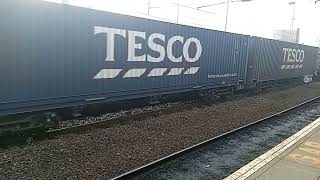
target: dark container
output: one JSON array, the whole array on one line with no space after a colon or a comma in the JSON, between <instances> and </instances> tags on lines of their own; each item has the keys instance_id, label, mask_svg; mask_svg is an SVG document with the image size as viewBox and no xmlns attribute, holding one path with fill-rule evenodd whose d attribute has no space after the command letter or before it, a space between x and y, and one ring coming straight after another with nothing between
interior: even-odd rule
<instances>
[{"instance_id":1,"label":"dark container","mask_svg":"<svg viewBox=\"0 0 320 180\"><path fill-rule=\"evenodd\" d=\"M319 77L320 73L319 75L320 71L320 48L318 48L318 52L316 64L317 70L317 74Z\"/></svg>"},{"instance_id":2,"label":"dark container","mask_svg":"<svg viewBox=\"0 0 320 180\"><path fill-rule=\"evenodd\" d=\"M315 47L298 44L275 40L268 39L257 37L250 37L249 45L250 49L249 51L247 80L250 82L260 82L276 80L290 78L298 77L311 76L315 74L316 70L316 64L317 48Z\"/></svg>"},{"instance_id":3,"label":"dark container","mask_svg":"<svg viewBox=\"0 0 320 180\"><path fill-rule=\"evenodd\" d=\"M0 25L1 29L0 38L0 80L1 84L0 93L0 115L12 114L81 105L89 103L112 101L195 90L229 86L237 87L245 81L247 53L248 47L248 36L168 23L112 13L35 0L0 0Z\"/></svg>"}]
</instances>

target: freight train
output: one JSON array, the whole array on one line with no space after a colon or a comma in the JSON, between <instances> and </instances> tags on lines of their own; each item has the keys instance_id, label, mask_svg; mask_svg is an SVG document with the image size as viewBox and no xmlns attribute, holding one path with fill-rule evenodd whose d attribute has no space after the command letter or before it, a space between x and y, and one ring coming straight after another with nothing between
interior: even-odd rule
<instances>
[{"instance_id":1,"label":"freight train","mask_svg":"<svg viewBox=\"0 0 320 180\"><path fill-rule=\"evenodd\" d=\"M264 88L280 81L291 80L310 82L316 73L316 60L318 48L309 46L250 36L176 24L83 8L53 3L37 0L1 0L0 5L0 21L1 25L0 42L0 135L36 130L44 130L51 126L61 110L68 108L77 109L92 104L111 102L141 98L158 97L185 92L196 92L200 94L211 95L230 94L239 90L248 90L252 88Z\"/></svg>"}]
</instances>

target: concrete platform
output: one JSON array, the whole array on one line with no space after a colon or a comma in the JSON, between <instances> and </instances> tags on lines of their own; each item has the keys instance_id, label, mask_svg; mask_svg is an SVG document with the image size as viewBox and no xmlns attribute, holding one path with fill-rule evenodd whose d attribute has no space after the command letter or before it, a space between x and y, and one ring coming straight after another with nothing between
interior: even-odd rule
<instances>
[{"instance_id":1,"label":"concrete platform","mask_svg":"<svg viewBox=\"0 0 320 180\"><path fill-rule=\"evenodd\" d=\"M248 164L224 179L227 180L240 180L244 179L253 180L253 179L260 180L320 180L320 118L319 118L313 122L269 151L252 161Z\"/></svg>"}]
</instances>

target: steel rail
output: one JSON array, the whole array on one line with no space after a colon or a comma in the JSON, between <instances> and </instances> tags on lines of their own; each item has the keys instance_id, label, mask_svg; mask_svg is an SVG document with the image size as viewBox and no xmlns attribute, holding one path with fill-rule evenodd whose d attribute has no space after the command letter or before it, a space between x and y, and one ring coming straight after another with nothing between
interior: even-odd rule
<instances>
[{"instance_id":1,"label":"steel rail","mask_svg":"<svg viewBox=\"0 0 320 180\"><path fill-rule=\"evenodd\" d=\"M111 179L113 180L128 179L144 173L153 168L161 165L171 160L179 157L187 153L197 149L212 142L239 131L244 129L250 126L252 126L262 122L281 115L288 112L315 101L319 99L320 99L320 96L319 96L289 108L274 114L258 120L240 127L219 135L207 140L191 146L187 148L181 150L159 159L145 165L141 166L137 168L115 177Z\"/></svg>"}]
</instances>

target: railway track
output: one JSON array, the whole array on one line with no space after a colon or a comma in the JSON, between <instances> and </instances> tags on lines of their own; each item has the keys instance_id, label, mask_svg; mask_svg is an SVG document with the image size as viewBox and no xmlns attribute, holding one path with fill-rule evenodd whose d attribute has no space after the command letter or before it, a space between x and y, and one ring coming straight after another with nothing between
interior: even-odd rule
<instances>
[{"instance_id":1,"label":"railway track","mask_svg":"<svg viewBox=\"0 0 320 180\"><path fill-rule=\"evenodd\" d=\"M29 142L30 143L34 140L41 140L46 137L53 138L57 136L72 133L82 133L91 130L95 128L108 128L117 125L129 124L134 121L141 121L147 118L161 116L159 115L174 113L180 111L191 109L197 107L201 107L237 99L254 95L262 93L262 92L253 91L251 92L243 92L231 95L224 98L216 99L215 101L209 100L201 100L197 97L194 96L190 99L183 99L176 101L169 102L161 104L148 106L136 107L122 111L113 113L107 113L109 117L103 117L107 114L102 114L101 117L97 116L103 120L85 120L86 118L90 118L94 119L95 116L91 116L79 118L83 120L75 120L79 122L73 123L69 123L69 120L65 120L61 121L69 125L62 125L58 121L59 125L55 128L52 128L44 132L44 134L27 134L26 136L18 137L12 141L11 141L4 145ZM277 91L282 90L286 88L290 88L292 86L288 85L281 87L275 87L269 90L273 91ZM270 92L268 90L264 90L264 93Z\"/></svg>"},{"instance_id":2,"label":"railway track","mask_svg":"<svg viewBox=\"0 0 320 180\"><path fill-rule=\"evenodd\" d=\"M103 120L75 125L68 127L53 129L46 131L46 135L51 136L66 134L71 133L78 133L90 130L94 128L104 128L113 126L117 124L125 124L129 123L133 121L140 121L148 117L154 117L164 113L170 113L194 107L195 103L191 103L191 101L186 101L188 102L184 102L183 106L178 106L182 104L174 105L171 107L161 108L154 110L149 110L143 111L136 113L129 112L130 115L124 115L116 117L111 118L107 118Z\"/></svg>"},{"instance_id":3,"label":"railway track","mask_svg":"<svg viewBox=\"0 0 320 180\"><path fill-rule=\"evenodd\" d=\"M90 122L85 122L85 121L80 124L59 128L51 129L45 132L46 135L50 137L51 136L61 135L71 133L78 133L88 131L94 128L102 128L111 127L118 124L127 124L133 121L140 121L146 118L155 117L159 116L162 114L168 114L184 110L192 109L192 108L211 105L211 104L216 103L233 100L247 96L251 96L253 92L249 93L244 93L229 95L228 99L222 98L215 101L202 101L199 99L194 97L190 100L185 100L179 101L172 103L158 104L165 107L150 106L146 106L139 109L147 108L144 110L140 110L140 112L134 113L135 109L128 110L128 112L123 115L118 116L109 118L103 118L103 120L96 121Z\"/></svg>"},{"instance_id":4,"label":"railway track","mask_svg":"<svg viewBox=\"0 0 320 180\"><path fill-rule=\"evenodd\" d=\"M162 114L168 114L173 113L179 111L191 109L196 107L207 106L216 103L228 101L233 100L240 98L247 97L257 94L256 90L251 92L243 92L236 94L230 95L225 98L220 99L216 99L216 101L202 101L198 98L194 97L190 100L186 100L178 101L173 103L158 104L165 107L149 106L141 107L138 113L134 113L135 108L127 111L126 115L122 115L115 117L107 118L103 118L103 120L95 121L89 123L84 121L80 124L59 128L51 129L46 131L46 135L52 136L65 134L72 133L77 133L86 131L90 130L94 128L104 128L113 126L117 124L127 124L133 121L140 121L146 118L150 117L154 117L158 116ZM282 87L276 87L272 88L272 91L278 91L290 87L289 85ZM264 93L267 93L269 91L264 90ZM144 110L142 109L147 108Z\"/></svg>"},{"instance_id":5,"label":"railway track","mask_svg":"<svg viewBox=\"0 0 320 180\"><path fill-rule=\"evenodd\" d=\"M283 138L288 136L282 132L288 131L293 134L295 129L297 132L301 127L298 126L304 126L312 121L315 116L319 116L320 108L320 96L319 96L280 112L233 130L225 133L221 135L205 141L182 150L157 160L121 175L113 178L114 179L164 179L162 178L169 179L174 177L175 179L196 178L202 177L208 175L214 179L220 179L225 177L242 166L273 146L282 141ZM224 166L222 169L228 169L228 172L225 171L221 172L221 168L215 167L219 164L211 162L207 165L199 164L199 162L204 162L211 158L209 154L213 155L211 151L213 147L219 151L225 147L224 145L220 146L212 145L220 140L220 145L224 143L228 144L229 142L223 140L228 139L233 143L234 139L245 136L249 133L248 138L250 138L255 131L254 128L264 123L268 123L258 128L263 129L263 131L271 131L276 134L279 133L282 138L279 138L277 142L254 152L255 156L244 158L246 160L230 167ZM235 159L222 159L215 153L213 153L215 158L220 160L218 161L223 164L227 161L232 161ZM283 126L284 130L283 129L278 132L276 126ZM211 175L212 172L220 168L219 173ZM271 123L281 123L273 127L273 125L268 125L269 121ZM260 143L265 144L267 140L263 139ZM246 146L250 146L250 141L243 140L247 142ZM285 118L291 118L295 120L294 122ZM226 158L230 157L225 152L223 156L227 156ZM230 136L236 136L240 133L237 138L233 138ZM264 134L261 132L257 131L257 134ZM272 133L269 138L274 138ZM198 176L194 174L202 173ZM193 172L190 173L190 168L191 168ZM267 136L263 135L261 136L264 138ZM211 144L211 148L207 147ZM239 147L235 146L236 150ZM275 119L277 121L271 121ZM246 130L251 132L245 132ZM203 159L200 157L206 157ZM203 153L208 153L207 155Z\"/></svg>"},{"instance_id":6,"label":"railway track","mask_svg":"<svg viewBox=\"0 0 320 180\"><path fill-rule=\"evenodd\" d=\"M211 105L206 104L203 106L168 114L161 113L160 117L153 117L128 123L117 125L106 128L94 128L86 133L76 129L73 131L81 133L71 133L50 138L44 137L37 140L30 144L21 146L9 145L8 148L1 148L1 164L3 168L0 176L9 179L44 177L51 179L58 178L72 178L88 179L92 178L99 179L110 179L162 157L222 133L250 122L277 112L277 110L287 108L316 96L319 95L318 91L319 85L308 88L300 87L278 92L271 91L270 94L259 93L252 96L227 99L220 103L215 103ZM100 120L106 117L115 117L108 114L101 116L95 120ZM282 102L277 103L278 99L282 99ZM33 171L40 168L42 171ZM209 117L214 115L214 120ZM306 92L300 96L300 92ZM75 119L75 121L79 121L83 119ZM290 99L293 97L297 97L297 99ZM152 107L147 110L154 110ZM233 120L234 117L240 117ZM204 124L205 128L201 128Z\"/></svg>"}]
</instances>

